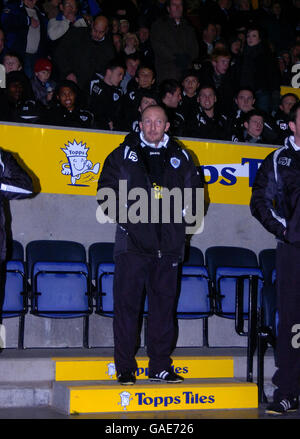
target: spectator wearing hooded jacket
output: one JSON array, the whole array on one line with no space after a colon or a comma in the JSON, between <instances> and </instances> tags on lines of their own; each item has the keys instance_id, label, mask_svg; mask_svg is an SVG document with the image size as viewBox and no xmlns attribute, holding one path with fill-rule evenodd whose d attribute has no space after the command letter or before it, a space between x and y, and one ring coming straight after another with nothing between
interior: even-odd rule
<instances>
[{"instance_id":1,"label":"spectator wearing hooded jacket","mask_svg":"<svg viewBox=\"0 0 300 439\"><path fill-rule=\"evenodd\" d=\"M35 74L31 81L32 89L36 100L45 106L49 105L52 99L56 84L52 79L50 79L51 74L52 70L52 63L47 59L42 58L37 60L35 64L34 71Z\"/></svg>"}]
</instances>

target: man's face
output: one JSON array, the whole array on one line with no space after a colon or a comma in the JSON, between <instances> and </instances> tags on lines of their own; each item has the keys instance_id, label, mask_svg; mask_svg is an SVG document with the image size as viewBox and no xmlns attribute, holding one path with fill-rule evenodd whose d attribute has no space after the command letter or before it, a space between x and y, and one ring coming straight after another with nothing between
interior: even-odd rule
<instances>
[{"instance_id":1,"label":"man's face","mask_svg":"<svg viewBox=\"0 0 300 439\"><path fill-rule=\"evenodd\" d=\"M148 68L141 68L138 73L138 75L136 79L139 86L139 87L144 88L149 88L153 85L154 81L154 74L152 70Z\"/></svg>"},{"instance_id":2,"label":"man's face","mask_svg":"<svg viewBox=\"0 0 300 439\"><path fill-rule=\"evenodd\" d=\"M256 138L260 136L261 136L264 126L264 122L263 117L256 115L255 115L250 118L249 122L245 122L245 124L244 124L249 134L250 135Z\"/></svg>"},{"instance_id":3,"label":"man's face","mask_svg":"<svg viewBox=\"0 0 300 439\"><path fill-rule=\"evenodd\" d=\"M7 56L4 57L4 61L3 62L5 69L6 73L8 73L12 71L17 71L21 70L21 66L19 61L17 57L7 55Z\"/></svg>"},{"instance_id":4,"label":"man's face","mask_svg":"<svg viewBox=\"0 0 300 439\"><path fill-rule=\"evenodd\" d=\"M212 62L213 64L214 69L217 75L225 74L227 71L229 67L230 63L230 58L228 57L219 56L216 60Z\"/></svg>"},{"instance_id":5,"label":"man's face","mask_svg":"<svg viewBox=\"0 0 300 439\"><path fill-rule=\"evenodd\" d=\"M168 107L173 108L177 108L182 98L181 95L181 89L178 87L174 92L173 94L168 92L165 97L164 102Z\"/></svg>"},{"instance_id":6,"label":"man's face","mask_svg":"<svg viewBox=\"0 0 300 439\"><path fill-rule=\"evenodd\" d=\"M199 81L198 81L197 77L193 76L189 76L185 78L182 83L183 89L187 96L192 97L194 96L199 85Z\"/></svg>"},{"instance_id":7,"label":"man's face","mask_svg":"<svg viewBox=\"0 0 300 439\"><path fill-rule=\"evenodd\" d=\"M280 106L279 106L282 111L286 114L288 115L290 111L293 106L297 101L295 97L291 96L288 96L284 98Z\"/></svg>"},{"instance_id":8,"label":"man's face","mask_svg":"<svg viewBox=\"0 0 300 439\"><path fill-rule=\"evenodd\" d=\"M144 110L148 107L152 105L157 105L157 103L155 99L148 97L144 96L141 100L139 107L140 114L141 112L142 114Z\"/></svg>"},{"instance_id":9,"label":"man's face","mask_svg":"<svg viewBox=\"0 0 300 439\"><path fill-rule=\"evenodd\" d=\"M143 43L149 39L149 29L144 27L141 27L138 31L138 36L141 43Z\"/></svg>"},{"instance_id":10,"label":"man's face","mask_svg":"<svg viewBox=\"0 0 300 439\"><path fill-rule=\"evenodd\" d=\"M10 83L7 90L8 92L9 97L12 101L16 103L20 101L22 97L23 91L23 86L21 82L19 81L15 81Z\"/></svg>"},{"instance_id":11,"label":"man's face","mask_svg":"<svg viewBox=\"0 0 300 439\"><path fill-rule=\"evenodd\" d=\"M62 10L65 17L67 17L71 15L75 16L77 12L77 8L76 1L74 0L66 0L64 4L62 6Z\"/></svg>"},{"instance_id":12,"label":"man's face","mask_svg":"<svg viewBox=\"0 0 300 439\"><path fill-rule=\"evenodd\" d=\"M161 108L155 107L148 107L142 115L142 120L139 124L140 128L143 133L144 137L147 142L155 144L157 146L162 139L163 139L164 133L168 130L170 125L167 121L166 116L164 112Z\"/></svg>"},{"instance_id":13,"label":"man's face","mask_svg":"<svg viewBox=\"0 0 300 439\"><path fill-rule=\"evenodd\" d=\"M198 97L198 101L201 107L205 110L209 110L213 109L216 101L216 97L213 89L207 88L205 88L201 90Z\"/></svg>"},{"instance_id":14,"label":"man's face","mask_svg":"<svg viewBox=\"0 0 300 439\"><path fill-rule=\"evenodd\" d=\"M95 20L92 25L91 32L91 36L94 41L100 41L105 35L108 29L108 21L104 19L95 19Z\"/></svg>"},{"instance_id":15,"label":"man's face","mask_svg":"<svg viewBox=\"0 0 300 439\"><path fill-rule=\"evenodd\" d=\"M170 1L170 5L168 8L169 16L174 19L177 20L181 18L183 13L183 7L182 0L172 0Z\"/></svg>"},{"instance_id":16,"label":"man's face","mask_svg":"<svg viewBox=\"0 0 300 439\"><path fill-rule=\"evenodd\" d=\"M127 60L126 61L126 69L129 74L133 77L135 76L137 69L140 63L140 60L129 59Z\"/></svg>"},{"instance_id":17,"label":"man's face","mask_svg":"<svg viewBox=\"0 0 300 439\"><path fill-rule=\"evenodd\" d=\"M293 133L295 137L299 138L300 136L300 109L298 109L297 112L296 121L294 122L289 122L289 127Z\"/></svg>"},{"instance_id":18,"label":"man's face","mask_svg":"<svg viewBox=\"0 0 300 439\"><path fill-rule=\"evenodd\" d=\"M24 2L25 6L32 9L33 8L34 8L37 2L37 0L24 0Z\"/></svg>"},{"instance_id":19,"label":"man's face","mask_svg":"<svg viewBox=\"0 0 300 439\"><path fill-rule=\"evenodd\" d=\"M76 94L70 87L61 87L59 91L59 93L57 97L59 101L63 107L67 108L67 110L71 111L73 110L75 106Z\"/></svg>"},{"instance_id":20,"label":"man's face","mask_svg":"<svg viewBox=\"0 0 300 439\"><path fill-rule=\"evenodd\" d=\"M108 84L112 86L118 87L123 78L124 74L125 73L123 68L121 67L117 67L113 69L112 70L108 69L106 74L105 77L107 81Z\"/></svg>"},{"instance_id":21,"label":"man's face","mask_svg":"<svg viewBox=\"0 0 300 439\"><path fill-rule=\"evenodd\" d=\"M212 24L209 24L206 30L204 30L203 35L204 39L207 41L212 43L216 38L217 34L216 26Z\"/></svg>"},{"instance_id":22,"label":"man's face","mask_svg":"<svg viewBox=\"0 0 300 439\"><path fill-rule=\"evenodd\" d=\"M253 95L251 91L245 90L241 90L238 95L235 101L237 105L240 110L246 113L252 109L253 109L254 104L255 100Z\"/></svg>"}]
</instances>

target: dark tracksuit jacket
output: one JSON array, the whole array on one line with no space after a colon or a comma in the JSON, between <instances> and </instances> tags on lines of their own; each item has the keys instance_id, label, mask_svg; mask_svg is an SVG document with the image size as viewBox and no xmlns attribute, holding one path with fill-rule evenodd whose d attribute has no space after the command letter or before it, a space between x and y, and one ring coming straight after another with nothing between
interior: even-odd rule
<instances>
[{"instance_id":1,"label":"dark tracksuit jacket","mask_svg":"<svg viewBox=\"0 0 300 439\"><path fill-rule=\"evenodd\" d=\"M293 136L287 138L284 146L268 155L258 170L254 184L250 206L252 214L261 224L279 240L276 255L276 279L277 307L279 315L279 320L276 350L276 364L278 368L273 377L273 382L277 387L274 394L274 399L278 400L299 395L300 391L300 365L299 350L294 347L292 342L294 334L293 327L300 322L300 273L299 269L300 253L300 149L295 148Z\"/></svg>"},{"instance_id":2,"label":"dark tracksuit jacket","mask_svg":"<svg viewBox=\"0 0 300 439\"><path fill-rule=\"evenodd\" d=\"M117 225L115 245L114 306L114 326L115 362L117 374L127 371L135 371L137 367L135 356L139 330L139 317L143 304L144 287L148 295L149 310L147 322L147 351L149 358L149 374L161 372L170 368L172 361L170 357L176 335L175 315L178 279L178 262L183 256L185 244L185 222L175 223L171 208L170 223L162 223L161 219L156 223L121 223ZM165 134L162 148L152 148L143 141L142 134L132 133L127 136L122 144L109 155L105 161L99 181L98 189L107 187L113 189L118 194L120 180L127 180L128 192L135 188L144 188L150 200L151 189L160 188L191 188L195 189L202 186L202 180L189 154ZM132 202L127 201L127 210L132 206Z\"/></svg>"},{"instance_id":3,"label":"dark tracksuit jacket","mask_svg":"<svg viewBox=\"0 0 300 439\"><path fill-rule=\"evenodd\" d=\"M26 198L31 196L33 192L33 188L31 179L26 172L22 169L14 158L11 153L0 149L0 262L5 260L6 254L6 240L5 219L3 207L5 200L9 200Z\"/></svg>"}]
</instances>

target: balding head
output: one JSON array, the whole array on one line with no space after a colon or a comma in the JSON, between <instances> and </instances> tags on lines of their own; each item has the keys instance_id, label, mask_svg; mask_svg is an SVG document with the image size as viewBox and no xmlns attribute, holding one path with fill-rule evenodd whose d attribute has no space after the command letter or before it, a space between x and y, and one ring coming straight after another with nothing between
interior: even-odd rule
<instances>
[{"instance_id":1,"label":"balding head","mask_svg":"<svg viewBox=\"0 0 300 439\"><path fill-rule=\"evenodd\" d=\"M107 17L100 15L102 16L97 16L94 20L91 30L91 35L92 39L96 41L100 41L105 35L107 32L109 27L109 23Z\"/></svg>"},{"instance_id":2,"label":"balding head","mask_svg":"<svg viewBox=\"0 0 300 439\"><path fill-rule=\"evenodd\" d=\"M157 105L151 105L144 110L142 114L142 119L140 123L140 128L146 141L157 146L163 138L166 131L168 131L170 125L165 111L163 108Z\"/></svg>"}]
</instances>

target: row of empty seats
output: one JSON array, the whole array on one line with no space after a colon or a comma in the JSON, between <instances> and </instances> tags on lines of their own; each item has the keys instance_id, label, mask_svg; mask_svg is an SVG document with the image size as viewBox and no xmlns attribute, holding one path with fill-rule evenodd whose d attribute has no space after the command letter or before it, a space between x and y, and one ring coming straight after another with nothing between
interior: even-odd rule
<instances>
[{"instance_id":1,"label":"row of empty seats","mask_svg":"<svg viewBox=\"0 0 300 439\"><path fill-rule=\"evenodd\" d=\"M113 243L94 243L87 250L81 243L70 241L39 240L28 243L25 250L19 242L14 241L11 257L7 264L7 270L2 318L20 316L19 337L19 347L23 348L24 328L24 321L27 311L39 317L65 318L84 317L83 345L88 348L88 321L90 314L94 313L104 316L113 317L113 278L114 274ZM203 319L203 344L208 346L208 318L213 315L235 320L236 333L248 337L248 355L247 380L252 381L253 357L257 342L257 313L261 316L260 308L264 303L262 289L269 283L264 254L273 250L262 251L258 258L252 250L243 248L214 246L207 249L205 254L198 248L190 247L182 267L179 281L177 315L181 319ZM145 297L144 316L147 320L148 305ZM247 320L247 329L244 327Z\"/></svg>"}]
</instances>

